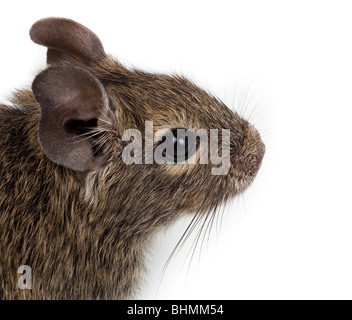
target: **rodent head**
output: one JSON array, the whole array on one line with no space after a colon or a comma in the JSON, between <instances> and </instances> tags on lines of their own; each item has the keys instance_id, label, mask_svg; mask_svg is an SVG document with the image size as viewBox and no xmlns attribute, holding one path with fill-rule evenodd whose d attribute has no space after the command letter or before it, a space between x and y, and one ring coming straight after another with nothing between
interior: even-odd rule
<instances>
[{"instance_id":1,"label":"rodent head","mask_svg":"<svg viewBox=\"0 0 352 320\"><path fill-rule=\"evenodd\" d=\"M40 104L42 112L39 128L39 139L43 151L49 160L66 168L90 183L90 197L96 196L110 208L119 208L123 205L131 208L138 207L142 210L153 212L153 217L146 217L146 223L153 224L158 214L171 213L175 216L182 212L209 210L246 189L254 178L261 164L265 148L256 129L237 114L229 110L223 103L183 77L147 73L127 69L106 54L98 37L88 29L72 20L59 18L41 19L33 25L30 34L33 41L48 47L47 57L48 67L35 78L32 88L36 99ZM158 146L170 141L177 146L186 142L192 145L188 154L183 154L191 164L171 163L178 151L172 147L173 154ZM191 129L194 133L191 137L177 139L177 129ZM134 132L132 140L125 137L129 129L137 129L140 134ZM136 160L142 160L140 164L125 162L124 155ZM161 151L163 164L157 163L156 154ZM221 164L215 164L213 160L219 153ZM216 132L210 133L211 129L218 129L218 144ZM213 172L217 167L223 167L223 171ZM170 215L164 215L165 220L171 220ZM203 163L206 157L209 163Z\"/></svg>"}]
</instances>

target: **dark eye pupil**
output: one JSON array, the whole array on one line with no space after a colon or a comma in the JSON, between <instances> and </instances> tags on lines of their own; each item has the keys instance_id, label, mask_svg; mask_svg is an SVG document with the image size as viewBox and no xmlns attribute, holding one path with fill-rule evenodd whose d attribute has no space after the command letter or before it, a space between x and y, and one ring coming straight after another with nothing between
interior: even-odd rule
<instances>
[{"instance_id":1,"label":"dark eye pupil","mask_svg":"<svg viewBox=\"0 0 352 320\"><path fill-rule=\"evenodd\" d=\"M187 129L178 128L171 130L173 146L173 152L167 152L167 148L163 150L162 155L164 157L170 162L175 163L179 163L185 161L196 152L198 146L195 134L185 130ZM162 142L166 141L166 137L163 137Z\"/></svg>"},{"instance_id":2,"label":"dark eye pupil","mask_svg":"<svg viewBox=\"0 0 352 320\"><path fill-rule=\"evenodd\" d=\"M188 158L188 136L185 136L177 137L177 132L173 132L174 136L173 140L174 142L174 160L176 163L179 159L181 161L183 160L187 160ZM185 158L183 159L180 158Z\"/></svg>"}]
</instances>

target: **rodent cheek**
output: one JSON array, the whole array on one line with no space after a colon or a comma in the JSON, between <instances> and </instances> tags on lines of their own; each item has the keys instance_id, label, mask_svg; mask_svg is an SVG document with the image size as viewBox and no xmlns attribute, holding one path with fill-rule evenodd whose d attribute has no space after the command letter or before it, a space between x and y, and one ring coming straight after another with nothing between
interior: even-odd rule
<instances>
[{"instance_id":1,"label":"rodent cheek","mask_svg":"<svg viewBox=\"0 0 352 320\"><path fill-rule=\"evenodd\" d=\"M187 195L180 205L180 209L184 211L185 210L190 212L194 212L198 210L203 202L204 203L206 199L206 195L203 193L204 194L200 194L194 195L196 194L188 195Z\"/></svg>"},{"instance_id":2,"label":"rodent cheek","mask_svg":"<svg viewBox=\"0 0 352 320\"><path fill-rule=\"evenodd\" d=\"M187 163L181 164L172 164L166 163L162 165L164 172L166 172L168 174L175 176L186 174L192 175L192 173L197 165L198 164L190 164L186 162Z\"/></svg>"}]
</instances>

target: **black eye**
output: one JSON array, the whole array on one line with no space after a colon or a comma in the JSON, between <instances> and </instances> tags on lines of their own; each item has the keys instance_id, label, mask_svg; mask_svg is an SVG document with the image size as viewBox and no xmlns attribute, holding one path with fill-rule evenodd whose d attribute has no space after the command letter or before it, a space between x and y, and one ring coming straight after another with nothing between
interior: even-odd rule
<instances>
[{"instance_id":1,"label":"black eye","mask_svg":"<svg viewBox=\"0 0 352 320\"><path fill-rule=\"evenodd\" d=\"M197 149L197 141L195 133L191 130L187 130L182 128L171 129L173 147L173 152L169 152L165 148L161 156L165 157L168 162L178 163L179 162L185 161L195 153ZM165 136L162 141L167 140ZM172 148L169 149L171 151ZM171 136L170 139L171 142Z\"/></svg>"}]
</instances>

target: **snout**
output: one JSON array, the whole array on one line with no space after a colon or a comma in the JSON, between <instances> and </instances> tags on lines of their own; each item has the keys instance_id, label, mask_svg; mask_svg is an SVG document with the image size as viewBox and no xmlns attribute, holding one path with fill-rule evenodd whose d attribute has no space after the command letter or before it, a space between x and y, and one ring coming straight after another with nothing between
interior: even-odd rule
<instances>
[{"instance_id":1,"label":"snout","mask_svg":"<svg viewBox=\"0 0 352 320\"><path fill-rule=\"evenodd\" d=\"M257 130L252 125L248 125L247 131L244 135L244 137L241 150L235 154L231 156L231 161L234 168L247 176L254 177L261 165L263 157L265 153L265 146Z\"/></svg>"}]
</instances>

